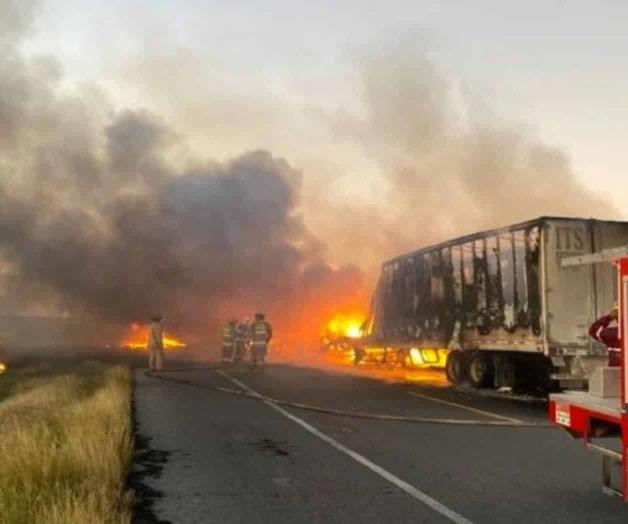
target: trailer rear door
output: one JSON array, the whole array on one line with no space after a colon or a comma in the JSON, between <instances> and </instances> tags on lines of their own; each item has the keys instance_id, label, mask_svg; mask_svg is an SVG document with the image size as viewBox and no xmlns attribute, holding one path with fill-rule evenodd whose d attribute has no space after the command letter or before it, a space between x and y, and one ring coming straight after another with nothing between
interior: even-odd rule
<instances>
[{"instance_id":1,"label":"trailer rear door","mask_svg":"<svg viewBox=\"0 0 628 524\"><path fill-rule=\"evenodd\" d=\"M586 266L560 267L560 261L563 257L580 255L592 252L591 237L588 220L547 220L544 230L545 264L545 294L546 330L548 342L554 346L574 346L589 347L588 328L593 319L594 311L592 267Z\"/></svg>"}]
</instances>

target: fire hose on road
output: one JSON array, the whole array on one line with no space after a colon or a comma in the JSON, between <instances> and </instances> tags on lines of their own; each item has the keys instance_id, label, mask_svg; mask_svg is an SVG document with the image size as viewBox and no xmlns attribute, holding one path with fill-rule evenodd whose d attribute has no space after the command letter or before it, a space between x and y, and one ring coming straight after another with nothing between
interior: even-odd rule
<instances>
[{"instance_id":1,"label":"fire hose on road","mask_svg":"<svg viewBox=\"0 0 628 524\"><path fill-rule=\"evenodd\" d=\"M419 424L496 427L521 428L556 428L547 422L531 422L511 420L496 421L473 419L464 419L406 416L343 410L312 405L274 398L241 389L236 389L195 383L190 380L162 375L166 372L174 372L208 370L213 370L231 380L231 378L220 365L186 368L175 368L158 372L158 373L147 371L146 375L153 378L179 384L187 385L210 391L214 391L235 396L250 398L280 406L306 411L350 418L371 420L390 421Z\"/></svg>"}]
</instances>

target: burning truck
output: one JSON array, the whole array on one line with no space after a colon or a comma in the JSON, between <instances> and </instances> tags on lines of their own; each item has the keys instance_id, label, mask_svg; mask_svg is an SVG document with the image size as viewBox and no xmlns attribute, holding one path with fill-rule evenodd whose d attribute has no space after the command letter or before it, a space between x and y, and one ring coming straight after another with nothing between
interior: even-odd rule
<instances>
[{"instance_id":1,"label":"burning truck","mask_svg":"<svg viewBox=\"0 0 628 524\"><path fill-rule=\"evenodd\" d=\"M360 337L340 341L353 352L356 364L366 359L412 366L432 365L445 367L447 378L454 384L469 383L475 387L511 387L517 385L548 387L552 381L584 385L593 369L606 362L606 352L587 336L588 328L593 321L611 308L618 298L612 293L616 270L612 267L560 267L561 258L628 244L628 223L585 219L542 217L530 221L455 239L399 256L384 263L372 300L369 315L361 328Z\"/></svg>"},{"instance_id":2,"label":"burning truck","mask_svg":"<svg viewBox=\"0 0 628 524\"><path fill-rule=\"evenodd\" d=\"M355 363L356 355L360 354L360 340L363 335L364 319L364 315L356 313L352 314L338 314L328 321L321 335L321 346L323 351L342 358L348 359Z\"/></svg>"}]
</instances>

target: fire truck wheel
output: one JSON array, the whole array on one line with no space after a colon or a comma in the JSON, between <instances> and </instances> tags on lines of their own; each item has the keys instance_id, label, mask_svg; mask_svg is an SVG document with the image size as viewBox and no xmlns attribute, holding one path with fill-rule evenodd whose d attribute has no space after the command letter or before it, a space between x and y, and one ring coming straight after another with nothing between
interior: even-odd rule
<instances>
[{"instance_id":1,"label":"fire truck wheel","mask_svg":"<svg viewBox=\"0 0 628 524\"><path fill-rule=\"evenodd\" d=\"M492 373L491 358L483 352L476 352L470 356L468 363L468 375L469 381L473 387L479 388L488 385L492 377Z\"/></svg>"},{"instance_id":2,"label":"fire truck wheel","mask_svg":"<svg viewBox=\"0 0 628 524\"><path fill-rule=\"evenodd\" d=\"M445 370L447 378L452 384L457 385L461 384L465 378L465 368L464 355L460 351L454 350L448 353Z\"/></svg>"}]
</instances>

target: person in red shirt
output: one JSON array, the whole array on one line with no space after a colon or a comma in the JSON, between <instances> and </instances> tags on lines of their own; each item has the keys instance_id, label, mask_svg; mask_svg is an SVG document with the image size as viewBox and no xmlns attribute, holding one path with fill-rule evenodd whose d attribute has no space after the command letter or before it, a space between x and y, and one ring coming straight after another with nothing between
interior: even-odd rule
<instances>
[{"instance_id":1,"label":"person in red shirt","mask_svg":"<svg viewBox=\"0 0 628 524\"><path fill-rule=\"evenodd\" d=\"M617 323L618 315L618 308L616 305L608 315L601 317L592 324L589 330L589 335L596 340L602 343L608 348L609 364L610 367L617 367L621 365L621 353Z\"/></svg>"}]
</instances>

